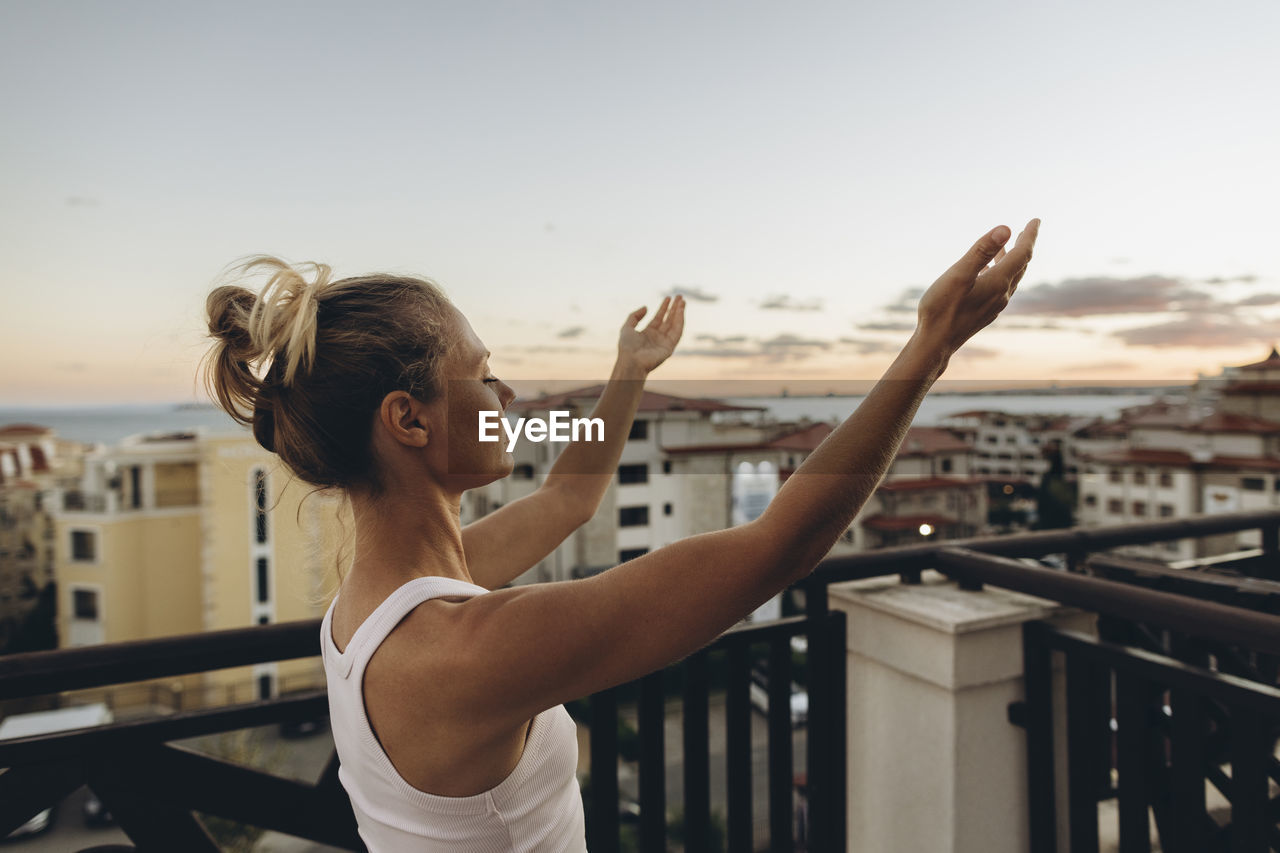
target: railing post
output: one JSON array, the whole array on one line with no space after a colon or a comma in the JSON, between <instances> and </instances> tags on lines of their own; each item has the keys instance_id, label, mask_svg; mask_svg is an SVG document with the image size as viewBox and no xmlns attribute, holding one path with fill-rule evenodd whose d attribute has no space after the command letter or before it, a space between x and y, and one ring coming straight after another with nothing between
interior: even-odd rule
<instances>
[{"instance_id":1,"label":"railing post","mask_svg":"<svg viewBox=\"0 0 1280 853\"><path fill-rule=\"evenodd\" d=\"M588 819L588 848L595 853L618 853L619 843L617 760L618 756L617 725L618 718L617 689L613 688L592 695L589 700L590 718L591 775L590 780L591 795Z\"/></svg>"},{"instance_id":2,"label":"railing post","mask_svg":"<svg viewBox=\"0 0 1280 853\"><path fill-rule=\"evenodd\" d=\"M902 585L894 578L879 578L831 586L831 609L847 613L846 674L847 787L844 801L847 814L847 851L927 850L936 853L1021 853L1057 850L1057 834L1052 824L1043 833L1048 845L1033 844L1029 832L1030 794L1055 807L1052 776L1040 781L1033 795L1027 788L1027 735L1008 722L1005 708L1024 697L1023 624L1048 617L1066 619L1088 631L1092 616L1058 608L1049 602L989 585L977 592L963 592L935 571L925 571L920 585ZM902 820L902 802L929 803L930 820ZM1038 687L1036 676L1050 682L1053 676L1031 671L1026 687L1034 700ZM1050 732L1047 752L1051 768L1058 742Z\"/></svg>"},{"instance_id":3,"label":"railing post","mask_svg":"<svg viewBox=\"0 0 1280 853\"><path fill-rule=\"evenodd\" d=\"M1039 637L1045 626L1037 622L1028 622L1023 627L1023 646L1026 717L1026 739L1027 799L1029 823L1030 849L1038 851L1056 850L1057 836L1054 781L1055 777L1053 740L1051 652Z\"/></svg>"}]
</instances>

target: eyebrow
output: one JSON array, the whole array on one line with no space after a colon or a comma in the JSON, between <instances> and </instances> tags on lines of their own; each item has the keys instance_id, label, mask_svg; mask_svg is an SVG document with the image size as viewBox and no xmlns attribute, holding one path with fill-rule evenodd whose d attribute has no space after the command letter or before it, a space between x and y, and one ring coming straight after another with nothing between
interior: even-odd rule
<instances>
[{"instance_id":1,"label":"eyebrow","mask_svg":"<svg viewBox=\"0 0 1280 853\"><path fill-rule=\"evenodd\" d=\"M477 360L476 364L483 364L486 360L491 354L487 349Z\"/></svg>"}]
</instances>

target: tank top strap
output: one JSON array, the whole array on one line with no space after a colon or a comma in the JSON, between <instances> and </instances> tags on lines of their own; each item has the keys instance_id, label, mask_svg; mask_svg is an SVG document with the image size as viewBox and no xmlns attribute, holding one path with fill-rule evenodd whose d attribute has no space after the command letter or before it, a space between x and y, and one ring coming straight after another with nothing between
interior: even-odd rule
<instances>
[{"instance_id":1,"label":"tank top strap","mask_svg":"<svg viewBox=\"0 0 1280 853\"><path fill-rule=\"evenodd\" d=\"M332 616L338 597L331 603L322 623L322 640L324 653L336 662L336 672L344 679L349 677L359 663L361 669L386 637L408 613L421 603L434 598L455 596L472 597L488 592L486 588L455 578L427 576L412 579L398 588L379 604L357 628L344 651L339 652L332 636Z\"/></svg>"}]
</instances>

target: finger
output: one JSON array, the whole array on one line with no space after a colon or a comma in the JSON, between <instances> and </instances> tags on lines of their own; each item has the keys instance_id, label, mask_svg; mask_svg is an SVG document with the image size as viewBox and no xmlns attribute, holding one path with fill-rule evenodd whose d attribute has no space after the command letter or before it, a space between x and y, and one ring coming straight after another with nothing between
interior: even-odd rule
<instances>
[{"instance_id":1,"label":"finger","mask_svg":"<svg viewBox=\"0 0 1280 853\"><path fill-rule=\"evenodd\" d=\"M671 297L668 296L663 299L647 327L646 330L660 327L665 317L671 302Z\"/></svg>"},{"instance_id":2,"label":"finger","mask_svg":"<svg viewBox=\"0 0 1280 853\"><path fill-rule=\"evenodd\" d=\"M1019 275L1024 271L1027 264L1031 258L1040 223L1040 219L1032 219L1018 236L1014 246L1006 258L1006 264Z\"/></svg>"},{"instance_id":3,"label":"finger","mask_svg":"<svg viewBox=\"0 0 1280 853\"><path fill-rule=\"evenodd\" d=\"M1006 253L1006 248L1002 247L993 259L991 263L993 265L998 265L1005 255Z\"/></svg>"},{"instance_id":4,"label":"finger","mask_svg":"<svg viewBox=\"0 0 1280 853\"><path fill-rule=\"evenodd\" d=\"M678 342L683 333L686 302L681 298L676 309L672 312L673 318L671 322L670 334L673 345Z\"/></svg>"},{"instance_id":5,"label":"finger","mask_svg":"<svg viewBox=\"0 0 1280 853\"><path fill-rule=\"evenodd\" d=\"M996 255L1008 240L1011 233L1007 226L1000 225L993 229L977 241L965 255L952 266L949 272L960 276L965 279L972 279L978 275Z\"/></svg>"},{"instance_id":6,"label":"finger","mask_svg":"<svg viewBox=\"0 0 1280 853\"><path fill-rule=\"evenodd\" d=\"M647 311L647 306L642 306L630 314L625 322L625 326L634 329Z\"/></svg>"},{"instance_id":7,"label":"finger","mask_svg":"<svg viewBox=\"0 0 1280 853\"><path fill-rule=\"evenodd\" d=\"M685 301L682 295L676 295L676 296L664 318L661 326L659 330L665 335L670 333L678 315L683 311Z\"/></svg>"}]
</instances>

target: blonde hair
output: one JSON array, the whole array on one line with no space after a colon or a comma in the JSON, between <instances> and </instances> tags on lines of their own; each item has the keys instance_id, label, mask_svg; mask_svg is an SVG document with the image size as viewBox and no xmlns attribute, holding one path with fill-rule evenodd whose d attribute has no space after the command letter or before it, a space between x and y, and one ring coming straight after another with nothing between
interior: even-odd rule
<instances>
[{"instance_id":1,"label":"blonde hair","mask_svg":"<svg viewBox=\"0 0 1280 853\"><path fill-rule=\"evenodd\" d=\"M377 494L381 489L371 444L374 416L385 394L401 389L426 402L440 393L439 364L455 339L449 300L435 283L425 278L380 274L334 280L329 266L316 263L292 265L276 257L254 256L235 264L227 274L238 282L215 287L206 300L209 333L214 343L201 368L210 394L233 419L251 428L259 445L277 455L298 478L321 489L367 487ZM242 285L263 274L268 279L257 293Z\"/></svg>"}]
</instances>

